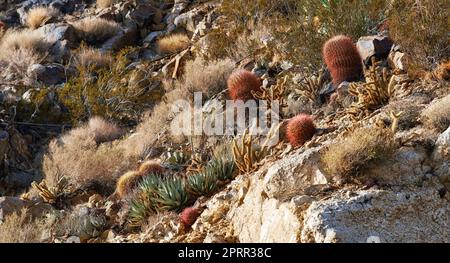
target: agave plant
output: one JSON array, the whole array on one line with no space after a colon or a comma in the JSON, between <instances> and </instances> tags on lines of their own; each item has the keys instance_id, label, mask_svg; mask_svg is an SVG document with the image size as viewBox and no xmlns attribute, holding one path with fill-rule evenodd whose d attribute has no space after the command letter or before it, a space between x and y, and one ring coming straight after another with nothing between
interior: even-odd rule
<instances>
[{"instance_id":1,"label":"agave plant","mask_svg":"<svg viewBox=\"0 0 450 263\"><path fill-rule=\"evenodd\" d=\"M216 174L212 173L211 171L207 169L206 171L199 173L196 174L188 177L187 181L187 185L188 191L191 194L195 196L200 196L204 195L207 196L215 192L219 186L218 182L218 178Z\"/></svg>"},{"instance_id":2,"label":"agave plant","mask_svg":"<svg viewBox=\"0 0 450 263\"><path fill-rule=\"evenodd\" d=\"M135 198L130 201L129 207L128 216L130 220L133 225L138 225L142 222L146 220L148 217L153 211L153 210L147 197L141 193L141 194L136 196Z\"/></svg>"},{"instance_id":3,"label":"agave plant","mask_svg":"<svg viewBox=\"0 0 450 263\"><path fill-rule=\"evenodd\" d=\"M215 158L210 161L210 162L206 168L206 170L210 172L211 173L216 175L218 180L223 181L228 181L233 179L235 174L235 170L236 166L233 160L228 160L221 158Z\"/></svg>"},{"instance_id":4,"label":"agave plant","mask_svg":"<svg viewBox=\"0 0 450 263\"><path fill-rule=\"evenodd\" d=\"M185 188L185 184L183 180L179 178L170 178L166 179L161 179L161 182L153 198L151 198L155 205L157 210L166 210L181 211L187 204L189 200L188 194Z\"/></svg>"}]
</instances>

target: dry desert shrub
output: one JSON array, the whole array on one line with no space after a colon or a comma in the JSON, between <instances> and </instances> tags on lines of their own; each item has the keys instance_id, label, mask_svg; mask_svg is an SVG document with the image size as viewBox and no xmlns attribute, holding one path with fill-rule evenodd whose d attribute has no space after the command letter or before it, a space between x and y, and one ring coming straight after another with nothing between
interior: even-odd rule
<instances>
[{"instance_id":1,"label":"dry desert shrub","mask_svg":"<svg viewBox=\"0 0 450 263\"><path fill-rule=\"evenodd\" d=\"M340 180L347 181L353 177L360 176L364 169L375 162L383 160L390 157L397 147L393 136L390 130L383 128L363 127L355 130L350 134L337 142L330 145L326 150L322 156L322 162L326 172Z\"/></svg>"},{"instance_id":2,"label":"dry desert shrub","mask_svg":"<svg viewBox=\"0 0 450 263\"><path fill-rule=\"evenodd\" d=\"M222 91L227 88L227 80L229 76L235 67L235 63L229 59L218 60L214 61L206 61L200 57L197 57L195 60L187 62L185 68L184 76L181 85L182 85L192 92L202 92L209 97L210 97Z\"/></svg>"},{"instance_id":3,"label":"dry desert shrub","mask_svg":"<svg viewBox=\"0 0 450 263\"><path fill-rule=\"evenodd\" d=\"M96 3L97 8L107 8L111 6L112 6L115 1L116 0L97 0Z\"/></svg>"},{"instance_id":4,"label":"dry desert shrub","mask_svg":"<svg viewBox=\"0 0 450 263\"><path fill-rule=\"evenodd\" d=\"M386 0L369 0L365 1L351 0L347 1L315 0L264 0L258 1L230 0L224 2L221 6L221 10L224 16L221 27L212 32L211 46L212 58L221 58L226 57L231 49L243 49L236 45L236 40L241 36L249 36L257 28L267 28L267 30L274 39L269 45L269 51L280 54L282 59L287 59L295 64L309 66L320 67L322 62L321 51L323 43L333 35L344 34L356 39L364 35L375 33L377 25L385 18L385 12L387 8ZM350 16L348 10L352 10Z\"/></svg>"},{"instance_id":5,"label":"dry desert shrub","mask_svg":"<svg viewBox=\"0 0 450 263\"><path fill-rule=\"evenodd\" d=\"M89 121L88 126L90 130L94 135L94 140L98 143L113 141L119 138L123 135L123 131L116 125L112 123L107 121L101 117L95 116L96 117L92 117Z\"/></svg>"},{"instance_id":6,"label":"dry desert shrub","mask_svg":"<svg viewBox=\"0 0 450 263\"><path fill-rule=\"evenodd\" d=\"M0 42L0 50L3 52L0 52L0 60L8 61L10 59L15 55L18 50L25 50L36 56L44 56L46 52L48 52L51 45L45 38L45 36L42 32L38 31L34 31L29 29L25 29L21 30L8 30L3 37Z\"/></svg>"},{"instance_id":7,"label":"dry desert shrub","mask_svg":"<svg viewBox=\"0 0 450 263\"><path fill-rule=\"evenodd\" d=\"M448 30L450 17L448 0L398 0L393 2L388 21L389 33L395 43L399 44L411 58L408 62L408 71L413 74L423 70L430 71L438 65L441 61L450 59L450 50Z\"/></svg>"},{"instance_id":8,"label":"dry desert shrub","mask_svg":"<svg viewBox=\"0 0 450 263\"><path fill-rule=\"evenodd\" d=\"M427 107L422 113L421 118L428 127L434 128L441 132L447 129L450 125L450 95L448 95Z\"/></svg>"},{"instance_id":9,"label":"dry desert shrub","mask_svg":"<svg viewBox=\"0 0 450 263\"><path fill-rule=\"evenodd\" d=\"M108 53L104 53L97 49L92 48L88 47L82 47L79 51L77 55L75 63L77 67L82 67L87 69L91 69L91 68L95 70L102 68L108 68L112 65L113 60L112 56Z\"/></svg>"},{"instance_id":10,"label":"dry desert shrub","mask_svg":"<svg viewBox=\"0 0 450 263\"><path fill-rule=\"evenodd\" d=\"M5 217L4 222L0 223L0 243L40 243L42 234L49 226L44 219L39 219L31 220L27 214L26 210L24 209L19 214L15 213Z\"/></svg>"},{"instance_id":11,"label":"dry desert shrub","mask_svg":"<svg viewBox=\"0 0 450 263\"><path fill-rule=\"evenodd\" d=\"M190 42L189 38L184 34L176 33L178 34L173 34L162 38L157 41L158 50L162 53L167 54L175 53L187 48L189 46Z\"/></svg>"},{"instance_id":12,"label":"dry desert shrub","mask_svg":"<svg viewBox=\"0 0 450 263\"><path fill-rule=\"evenodd\" d=\"M145 114L137 128L134 134L120 142L121 147L124 149L126 158L133 156L143 159L155 148L161 145L159 142L164 141L164 138L170 138L172 142L176 142L180 138L175 138L171 135L170 128L170 124L176 115L177 113L173 108L175 101L182 99L189 100L192 96L188 90L182 87L174 89L165 94L164 99L150 111Z\"/></svg>"},{"instance_id":13,"label":"dry desert shrub","mask_svg":"<svg viewBox=\"0 0 450 263\"><path fill-rule=\"evenodd\" d=\"M59 12L57 9L51 7L47 7L42 6L38 7L35 7L29 10L27 14L26 23L27 26L32 29L36 29L43 25L46 22L52 18L58 16Z\"/></svg>"},{"instance_id":14,"label":"dry desert shrub","mask_svg":"<svg viewBox=\"0 0 450 263\"><path fill-rule=\"evenodd\" d=\"M68 186L73 189L81 189L89 187L96 187L101 193L108 193L114 190L116 179L133 164L135 160L124 158L123 149L117 146L117 143L103 144L97 145L99 143L116 139L122 135L119 128L98 118L94 118L88 124L72 130L58 139L53 140L49 145L48 151L44 157L43 164L43 171L47 182L50 187L58 187L59 183L62 178L66 181Z\"/></svg>"},{"instance_id":15,"label":"dry desert shrub","mask_svg":"<svg viewBox=\"0 0 450 263\"><path fill-rule=\"evenodd\" d=\"M120 26L116 22L101 18L95 17L88 17L81 20L74 22L73 25L77 32L80 38L90 44L99 44L103 42L117 34L120 30Z\"/></svg>"}]
</instances>

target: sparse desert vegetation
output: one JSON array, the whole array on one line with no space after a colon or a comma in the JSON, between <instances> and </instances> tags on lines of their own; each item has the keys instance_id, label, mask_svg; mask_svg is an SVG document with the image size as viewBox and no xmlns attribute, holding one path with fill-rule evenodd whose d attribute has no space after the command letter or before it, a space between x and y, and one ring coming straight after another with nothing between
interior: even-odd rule
<instances>
[{"instance_id":1,"label":"sparse desert vegetation","mask_svg":"<svg viewBox=\"0 0 450 263\"><path fill-rule=\"evenodd\" d=\"M101 69L104 68L109 68L112 66L113 58L109 53L102 53L100 50L89 47L82 47L79 51L76 58L75 59L75 63L77 67L80 67L88 69L91 68L95 70Z\"/></svg>"},{"instance_id":2,"label":"sparse desert vegetation","mask_svg":"<svg viewBox=\"0 0 450 263\"><path fill-rule=\"evenodd\" d=\"M12 58L14 58L15 52L22 51L27 51L32 52L31 54L36 56L37 55L41 57L47 52L48 52L51 45L45 38L45 35L39 31L35 31L27 29L21 30L8 30L1 39L0 46L2 52L0 56L0 59L7 61Z\"/></svg>"},{"instance_id":3,"label":"sparse desert vegetation","mask_svg":"<svg viewBox=\"0 0 450 263\"><path fill-rule=\"evenodd\" d=\"M112 6L114 4L115 0L97 0L96 3L97 8L106 8Z\"/></svg>"},{"instance_id":4,"label":"sparse desert vegetation","mask_svg":"<svg viewBox=\"0 0 450 263\"><path fill-rule=\"evenodd\" d=\"M43 235L45 231L49 231L50 224L43 219L32 220L29 216L26 210L22 210L17 213L14 213L5 217L4 221L0 225L0 243L40 243Z\"/></svg>"},{"instance_id":5,"label":"sparse desert vegetation","mask_svg":"<svg viewBox=\"0 0 450 263\"><path fill-rule=\"evenodd\" d=\"M162 53L168 54L180 51L188 47L190 42L188 37L184 34L179 33L175 34L174 34L160 38L157 43L158 47L158 50Z\"/></svg>"},{"instance_id":6,"label":"sparse desert vegetation","mask_svg":"<svg viewBox=\"0 0 450 263\"><path fill-rule=\"evenodd\" d=\"M370 0L364 1L298 0L148 1L99 0L60 6L56 2L28 1L18 4L8 1L0 17L0 242L98 243L225 242L365 242L376 233L383 242L449 242L450 184L449 157L450 93L447 3L443 0ZM196 100L195 92L203 93L201 101ZM245 109L238 100L252 106Z\"/></svg>"},{"instance_id":7,"label":"sparse desert vegetation","mask_svg":"<svg viewBox=\"0 0 450 263\"><path fill-rule=\"evenodd\" d=\"M81 20L74 22L73 25L77 32L80 38L90 44L99 43L103 42L109 38L117 34L120 30L120 26L116 22L109 20L101 18L92 17L88 17Z\"/></svg>"},{"instance_id":8,"label":"sparse desert vegetation","mask_svg":"<svg viewBox=\"0 0 450 263\"><path fill-rule=\"evenodd\" d=\"M42 7L36 7L29 10L27 14L26 24L30 29L34 29L38 28L51 19L55 17L59 14L58 10L55 9L50 7L44 7L40 6Z\"/></svg>"},{"instance_id":9,"label":"sparse desert vegetation","mask_svg":"<svg viewBox=\"0 0 450 263\"><path fill-rule=\"evenodd\" d=\"M378 161L389 158L396 148L396 143L394 142L393 135L388 129L376 128L366 127L368 128L360 128L355 130L348 135L337 142L329 146L321 158L327 172L341 180L352 180L351 176L359 176L364 173L364 168Z\"/></svg>"}]
</instances>

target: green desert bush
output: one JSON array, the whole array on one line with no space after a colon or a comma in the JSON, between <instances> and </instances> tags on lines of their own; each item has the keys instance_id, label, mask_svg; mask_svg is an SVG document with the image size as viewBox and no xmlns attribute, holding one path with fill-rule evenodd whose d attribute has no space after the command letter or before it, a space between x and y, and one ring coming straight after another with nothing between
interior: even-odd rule
<instances>
[{"instance_id":1,"label":"green desert bush","mask_svg":"<svg viewBox=\"0 0 450 263\"><path fill-rule=\"evenodd\" d=\"M348 181L361 175L365 168L375 163L389 158L393 154L397 147L393 135L389 129L383 128L363 127L365 128L358 128L337 142L330 145L322 155L322 163L324 166L326 172L339 180L337 181Z\"/></svg>"},{"instance_id":2,"label":"green desert bush","mask_svg":"<svg viewBox=\"0 0 450 263\"><path fill-rule=\"evenodd\" d=\"M86 67L80 62L77 75L69 79L65 85L57 91L59 101L67 110L67 119L75 124L86 121L93 116L99 116L114 120L118 122L126 124L136 122L142 113L151 108L162 96L162 92L158 88L151 90L144 90L138 93L134 90L129 88L128 81L132 72L126 68L130 64L126 57L127 50L122 50L115 58L115 62L114 67L95 70L93 67ZM161 82L155 78L148 81L157 85Z\"/></svg>"},{"instance_id":3,"label":"green desert bush","mask_svg":"<svg viewBox=\"0 0 450 263\"><path fill-rule=\"evenodd\" d=\"M388 20L389 33L395 43L399 44L410 56L409 67L410 71L425 70L429 71L434 68L441 62L450 58L450 48L449 44L450 40L448 32L450 17L448 0L397 0L393 1Z\"/></svg>"}]
</instances>

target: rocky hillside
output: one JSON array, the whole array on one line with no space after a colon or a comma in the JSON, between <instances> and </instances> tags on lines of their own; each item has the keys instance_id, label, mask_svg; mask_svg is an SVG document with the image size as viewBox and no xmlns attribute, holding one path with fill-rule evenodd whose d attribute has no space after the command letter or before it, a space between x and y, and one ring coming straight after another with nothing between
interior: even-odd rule
<instances>
[{"instance_id":1,"label":"rocky hillside","mask_svg":"<svg viewBox=\"0 0 450 263\"><path fill-rule=\"evenodd\" d=\"M0 242L90 243L151 242L450 242L450 55L448 34L449 4L444 0L295 1L191 0L0 0L0 220ZM272 114L270 132L264 136L251 133L256 117L224 109L228 101L252 102L264 116ZM194 124L198 113L204 125L233 116L247 120L241 127L224 127L222 134L210 133L203 125L197 133L178 133L180 122ZM194 115L188 115L181 109L180 100L187 102ZM262 101L279 103L279 107L264 108ZM200 107L192 107L201 93Z\"/></svg>"}]
</instances>

